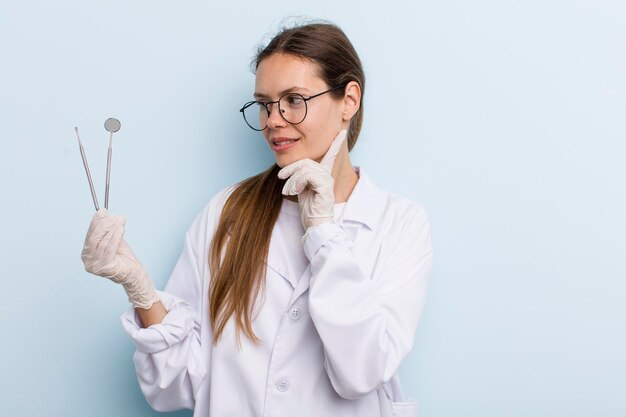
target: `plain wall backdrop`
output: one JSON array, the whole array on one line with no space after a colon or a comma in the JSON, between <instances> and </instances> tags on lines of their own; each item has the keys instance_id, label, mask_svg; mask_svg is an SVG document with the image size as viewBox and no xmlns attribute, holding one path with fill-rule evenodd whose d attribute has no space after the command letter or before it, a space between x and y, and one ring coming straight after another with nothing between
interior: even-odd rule
<instances>
[{"instance_id":1,"label":"plain wall backdrop","mask_svg":"<svg viewBox=\"0 0 626 417\"><path fill-rule=\"evenodd\" d=\"M427 301L412 351L400 368L405 393L419 400L421 417L626 416L626 348L626 184L626 2L615 0L496 0L419 2L293 1L218 2L112 1L103 2L3 0L0 4L0 234L2 285L0 309L0 416L156 416L138 389L132 361L134 346L123 331L119 316L129 305L122 287L85 272L80 257L86 230L94 211L74 132L78 125L102 206L108 136L102 122L116 116L123 125L114 137L110 211L127 217L127 241L162 290L181 251L185 229L216 191L267 168L274 160L262 137L245 126L238 109L252 97L254 77L248 65L257 46L270 38L286 15L328 19L342 26L360 54L366 73L364 131L351 157L354 165L363 166L377 185L423 204L430 217L435 247L435 262ZM190 411L171 414L190 417Z\"/></svg>"}]
</instances>

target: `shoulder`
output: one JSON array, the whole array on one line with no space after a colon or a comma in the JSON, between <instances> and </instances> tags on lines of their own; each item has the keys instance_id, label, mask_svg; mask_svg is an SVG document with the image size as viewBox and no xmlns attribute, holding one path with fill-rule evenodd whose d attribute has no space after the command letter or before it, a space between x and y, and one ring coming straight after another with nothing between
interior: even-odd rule
<instances>
[{"instance_id":1,"label":"shoulder","mask_svg":"<svg viewBox=\"0 0 626 417\"><path fill-rule=\"evenodd\" d=\"M428 216L425 207L419 202L410 198L382 188L377 185L364 173L364 185L362 194L367 196L358 198L367 209L376 212L373 217L376 223L384 229L402 229L406 227L408 223L415 223L424 225L428 223Z\"/></svg>"},{"instance_id":2,"label":"shoulder","mask_svg":"<svg viewBox=\"0 0 626 417\"><path fill-rule=\"evenodd\" d=\"M215 229L217 227L222 210L228 198L237 187L239 184L234 184L223 188L216 192L197 215L187 231L191 238L195 240L212 236Z\"/></svg>"},{"instance_id":3,"label":"shoulder","mask_svg":"<svg viewBox=\"0 0 626 417\"><path fill-rule=\"evenodd\" d=\"M382 222L383 226L379 232L391 259L401 260L410 259L420 259L424 256L432 256L433 250L429 217L423 205L407 197L388 191L383 191L386 203Z\"/></svg>"},{"instance_id":4,"label":"shoulder","mask_svg":"<svg viewBox=\"0 0 626 417\"><path fill-rule=\"evenodd\" d=\"M217 213L221 213L222 209L228 198L232 193L238 186L240 184L236 183L237 184L230 185L221 189L216 193L213 196L205 206L202 212L211 213L209 212Z\"/></svg>"},{"instance_id":5,"label":"shoulder","mask_svg":"<svg viewBox=\"0 0 626 417\"><path fill-rule=\"evenodd\" d=\"M385 197L386 205L386 211L388 215L390 214L393 216L395 224L403 224L409 221L413 222L418 221L424 223L428 223L428 216L426 210L422 204L404 196L385 190L381 190L381 191Z\"/></svg>"}]
</instances>

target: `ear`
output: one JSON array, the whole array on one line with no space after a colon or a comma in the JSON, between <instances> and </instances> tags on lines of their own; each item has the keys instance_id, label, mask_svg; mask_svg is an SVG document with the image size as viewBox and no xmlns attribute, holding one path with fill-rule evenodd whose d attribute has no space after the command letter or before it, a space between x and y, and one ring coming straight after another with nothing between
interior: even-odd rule
<instances>
[{"instance_id":1,"label":"ear","mask_svg":"<svg viewBox=\"0 0 626 417\"><path fill-rule=\"evenodd\" d=\"M358 83L354 81L350 81L346 86L343 100L343 104L342 121L349 121L356 113L360 107L361 97L361 89Z\"/></svg>"}]
</instances>

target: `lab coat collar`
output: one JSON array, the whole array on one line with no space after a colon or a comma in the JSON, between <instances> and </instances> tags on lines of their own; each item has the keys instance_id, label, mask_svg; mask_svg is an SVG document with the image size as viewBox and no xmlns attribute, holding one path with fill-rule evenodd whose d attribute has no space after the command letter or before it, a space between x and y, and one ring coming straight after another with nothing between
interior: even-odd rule
<instances>
[{"instance_id":1,"label":"lab coat collar","mask_svg":"<svg viewBox=\"0 0 626 417\"><path fill-rule=\"evenodd\" d=\"M385 204L385 193L373 183L363 168L359 166L355 166L355 171L359 175L359 179L356 185L348 199L344 210L343 221L355 222L359 222L367 226L370 230L374 230L382 214Z\"/></svg>"}]
</instances>

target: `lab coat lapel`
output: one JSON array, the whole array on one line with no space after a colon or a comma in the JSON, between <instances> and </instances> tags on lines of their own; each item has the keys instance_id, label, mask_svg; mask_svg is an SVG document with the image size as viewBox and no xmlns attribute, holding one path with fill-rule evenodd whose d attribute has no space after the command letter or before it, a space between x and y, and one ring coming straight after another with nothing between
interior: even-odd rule
<instances>
[{"instance_id":1,"label":"lab coat lapel","mask_svg":"<svg viewBox=\"0 0 626 417\"><path fill-rule=\"evenodd\" d=\"M284 278L294 289L298 296L308 289L309 273L309 269L308 264L300 279L299 279L291 274L285 258L284 252L279 248L280 242L271 242L269 249L266 265L275 272ZM353 246L362 224L355 222L344 222L340 224Z\"/></svg>"},{"instance_id":2,"label":"lab coat lapel","mask_svg":"<svg viewBox=\"0 0 626 417\"><path fill-rule=\"evenodd\" d=\"M310 263L309 263L303 274L298 281L289 302L289 306L296 302L299 297L309 289L311 276ZM354 242L359 230L363 226L357 223L348 224L344 223L341 226L351 242L350 247L354 246Z\"/></svg>"},{"instance_id":3,"label":"lab coat lapel","mask_svg":"<svg viewBox=\"0 0 626 417\"><path fill-rule=\"evenodd\" d=\"M285 253L282 249L283 242L281 241L279 236L275 236L270 243L266 265L281 276L294 288L296 284L295 277L290 273L290 269L286 262Z\"/></svg>"}]
</instances>

